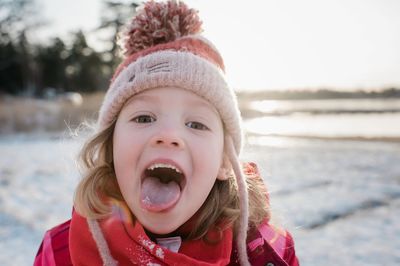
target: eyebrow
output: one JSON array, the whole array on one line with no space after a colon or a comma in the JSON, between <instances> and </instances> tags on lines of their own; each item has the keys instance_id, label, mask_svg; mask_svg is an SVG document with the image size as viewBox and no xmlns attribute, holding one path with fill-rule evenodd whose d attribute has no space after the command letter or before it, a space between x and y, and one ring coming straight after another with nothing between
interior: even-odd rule
<instances>
[{"instance_id":1,"label":"eyebrow","mask_svg":"<svg viewBox=\"0 0 400 266\"><path fill-rule=\"evenodd\" d=\"M220 115L217 109L211 104L208 101L203 98L200 98L203 100L196 99L190 100L188 103L189 106L195 106L201 108L209 109L210 110L219 117L220 117Z\"/></svg>"},{"instance_id":2,"label":"eyebrow","mask_svg":"<svg viewBox=\"0 0 400 266\"><path fill-rule=\"evenodd\" d=\"M201 97L200 98L202 99L192 99L187 102L189 107L190 106L197 107L206 109L210 110L216 115L220 118L220 115L217 109L205 99ZM160 97L156 95L137 94L130 98L125 104L126 105L127 105L133 102L147 102L149 101L157 103L160 101Z\"/></svg>"},{"instance_id":3,"label":"eyebrow","mask_svg":"<svg viewBox=\"0 0 400 266\"><path fill-rule=\"evenodd\" d=\"M159 98L158 96L154 96L141 94L138 94L133 96L127 101L126 101L125 105L127 105L134 101L135 103L136 101L143 102L151 101L155 102L159 102Z\"/></svg>"},{"instance_id":4,"label":"eyebrow","mask_svg":"<svg viewBox=\"0 0 400 266\"><path fill-rule=\"evenodd\" d=\"M158 100L160 97L158 95L154 95L140 94L140 93L134 96L136 97L133 98L140 100L146 100L144 101L151 100Z\"/></svg>"}]
</instances>

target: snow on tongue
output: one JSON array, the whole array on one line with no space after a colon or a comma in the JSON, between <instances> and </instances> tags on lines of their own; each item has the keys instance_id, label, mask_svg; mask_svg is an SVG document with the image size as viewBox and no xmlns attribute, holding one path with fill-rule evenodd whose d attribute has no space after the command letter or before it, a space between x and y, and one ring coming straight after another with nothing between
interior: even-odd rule
<instances>
[{"instance_id":1,"label":"snow on tongue","mask_svg":"<svg viewBox=\"0 0 400 266\"><path fill-rule=\"evenodd\" d=\"M159 212L167 209L173 206L178 200L181 192L180 187L176 182L172 181L168 183L163 183L159 178L151 177L146 177L142 183L141 194L141 203L142 207L150 211Z\"/></svg>"}]
</instances>

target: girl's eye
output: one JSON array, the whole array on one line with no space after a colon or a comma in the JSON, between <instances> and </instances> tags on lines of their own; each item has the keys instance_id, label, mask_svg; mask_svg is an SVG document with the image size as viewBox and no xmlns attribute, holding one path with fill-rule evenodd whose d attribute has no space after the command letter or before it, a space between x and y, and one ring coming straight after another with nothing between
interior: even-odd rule
<instances>
[{"instance_id":1,"label":"girl's eye","mask_svg":"<svg viewBox=\"0 0 400 266\"><path fill-rule=\"evenodd\" d=\"M155 121L156 119L153 117L149 115L140 115L136 117L131 120L137 123L151 123Z\"/></svg>"},{"instance_id":2,"label":"girl's eye","mask_svg":"<svg viewBox=\"0 0 400 266\"><path fill-rule=\"evenodd\" d=\"M203 124L199 122L196 122L192 121L187 123L186 122L186 126L188 126L190 128L198 130L209 130L209 128Z\"/></svg>"}]
</instances>

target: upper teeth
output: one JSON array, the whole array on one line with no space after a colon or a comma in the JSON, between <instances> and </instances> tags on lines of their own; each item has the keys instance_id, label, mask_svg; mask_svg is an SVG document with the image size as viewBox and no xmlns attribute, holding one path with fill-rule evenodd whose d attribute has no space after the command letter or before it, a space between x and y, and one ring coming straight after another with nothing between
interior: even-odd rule
<instances>
[{"instance_id":1,"label":"upper teeth","mask_svg":"<svg viewBox=\"0 0 400 266\"><path fill-rule=\"evenodd\" d=\"M157 164L153 164L146 169L149 170L153 170L157 168L169 168L174 170L178 173L181 173L181 171L176 167L172 165L163 163L155 163Z\"/></svg>"}]
</instances>

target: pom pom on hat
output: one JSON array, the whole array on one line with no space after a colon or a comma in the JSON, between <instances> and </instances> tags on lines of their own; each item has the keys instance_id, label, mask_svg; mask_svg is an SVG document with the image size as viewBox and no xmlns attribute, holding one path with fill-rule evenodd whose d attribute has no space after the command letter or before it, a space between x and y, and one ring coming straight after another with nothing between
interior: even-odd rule
<instances>
[{"instance_id":1,"label":"pom pom on hat","mask_svg":"<svg viewBox=\"0 0 400 266\"><path fill-rule=\"evenodd\" d=\"M201 33L202 31L201 27L202 23L198 15L197 10L190 8L182 2L173 1L161 2L150 1L145 3L142 7L138 8L137 13L120 37L119 45L121 46L124 55L127 56L158 44L170 42L184 36L192 35Z\"/></svg>"}]
</instances>

